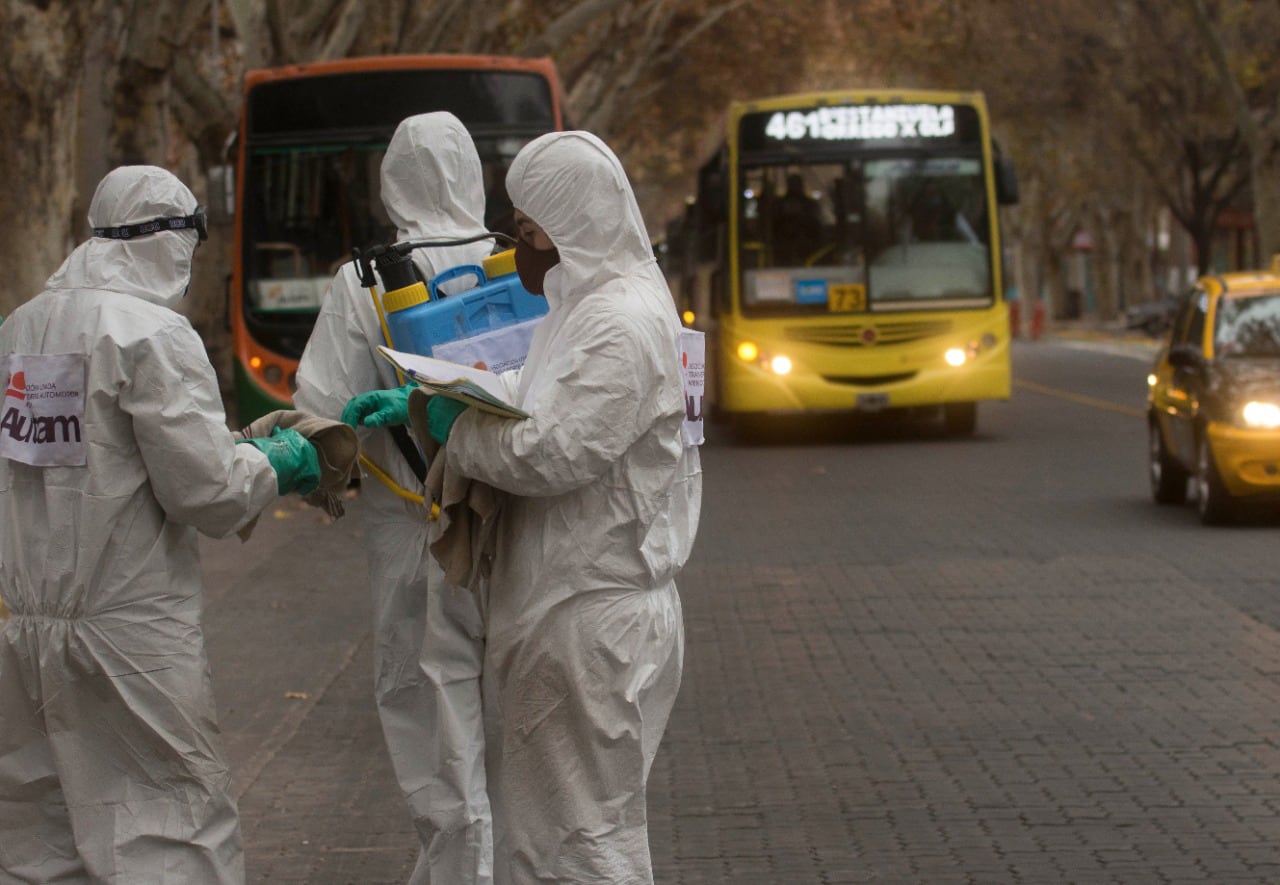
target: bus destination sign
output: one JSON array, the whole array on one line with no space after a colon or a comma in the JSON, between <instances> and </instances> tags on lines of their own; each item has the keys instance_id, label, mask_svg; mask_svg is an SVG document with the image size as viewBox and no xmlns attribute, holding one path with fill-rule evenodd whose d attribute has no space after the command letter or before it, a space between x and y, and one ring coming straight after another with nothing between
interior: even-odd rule
<instances>
[{"instance_id":1,"label":"bus destination sign","mask_svg":"<svg viewBox=\"0 0 1280 885\"><path fill-rule=\"evenodd\" d=\"M767 150L802 144L835 146L841 143L858 142L869 146L876 143L916 143L970 141L978 137L977 113L972 106L946 104L863 104L859 105L837 105L794 110L744 114L740 124L741 147L745 150Z\"/></svg>"}]
</instances>

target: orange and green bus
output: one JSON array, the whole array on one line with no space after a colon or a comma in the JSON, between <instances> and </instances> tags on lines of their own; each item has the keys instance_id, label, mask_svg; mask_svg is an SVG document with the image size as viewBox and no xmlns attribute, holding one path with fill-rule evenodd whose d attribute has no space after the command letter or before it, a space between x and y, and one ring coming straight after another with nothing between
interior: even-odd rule
<instances>
[{"instance_id":1,"label":"orange and green bus","mask_svg":"<svg viewBox=\"0 0 1280 885\"><path fill-rule=\"evenodd\" d=\"M290 406L297 367L325 293L339 266L351 258L352 250L390 241L395 232L380 199L380 162L394 129L404 117L444 109L456 115L472 134L482 161L487 198L486 221L490 229L512 234L504 177L511 160L525 143L546 132L567 128L561 84L551 60L485 56L425 55L358 58L253 71L246 74L235 178L235 246L229 297L237 418L242 425L267 412Z\"/></svg>"},{"instance_id":2,"label":"orange and green bus","mask_svg":"<svg viewBox=\"0 0 1280 885\"><path fill-rule=\"evenodd\" d=\"M788 416L831 413L921 412L941 416L950 434L973 434L979 401L1009 399L1011 383L1010 324L1003 292L998 208L1018 200L1013 165L996 154L981 93L893 89L800 94L730 104L720 145L699 171L696 197L668 231L663 262L686 323L708 333L708 390L713 412L746 426L786 424Z\"/></svg>"}]
</instances>

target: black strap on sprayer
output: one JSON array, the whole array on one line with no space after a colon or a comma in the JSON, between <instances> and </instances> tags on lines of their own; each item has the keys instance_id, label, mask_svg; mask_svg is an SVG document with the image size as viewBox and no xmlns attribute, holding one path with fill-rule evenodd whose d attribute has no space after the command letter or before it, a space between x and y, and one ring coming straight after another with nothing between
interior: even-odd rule
<instances>
[{"instance_id":1,"label":"black strap on sprayer","mask_svg":"<svg viewBox=\"0 0 1280 885\"><path fill-rule=\"evenodd\" d=\"M486 239L492 239L499 243L510 246L515 245L515 239L506 234L498 232L486 232L465 238L446 240L421 240L379 245L363 250L357 247L352 249L352 258L355 264L357 276L362 286L369 288L376 284L375 270L382 279L386 290L390 291L410 285L417 281L409 257L412 251L421 248L460 246Z\"/></svg>"},{"instance_id":2,"label":"black strap on sprayer","mask_svg":"<svg viewBox=\"0 0 1280 885\"><path fill-rule=\"evenodd\" d=\"M396 425L387 428L393 440L421 485L425 483L427 469L425 462L421 454L409 436L406 428L402 425Z\"/></svg>"},{"instance_id":3,"label":"black strap on sprayer","mask_svg":"<svg viewBox=\"0 0 1280 885\"><path fill-rule=\"evenodd\" d=\"M358 279L364 288L372 288L380 275L386 292L402 288L419 281L416 269L411 260L410 253L417 248L459 246L489 238L513 246L516 240L500 232L488 232L466 238L451 240L422 240L374 246L366 250L353 247L352 254ZM388 427L395 444L420 483L426 483L426 463L403 425Z\"/></svg>"}]
</instances>

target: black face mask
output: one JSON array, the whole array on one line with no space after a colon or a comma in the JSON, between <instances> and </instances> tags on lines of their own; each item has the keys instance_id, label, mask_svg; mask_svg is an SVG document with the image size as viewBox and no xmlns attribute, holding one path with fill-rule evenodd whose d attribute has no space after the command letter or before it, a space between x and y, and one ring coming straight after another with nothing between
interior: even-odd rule
<instances>
[{"instance_id":1,"label":"black face mask","mask_svg":"<svg viewBox=\"0 0 1280 885\"><path fill-rule=\"evenodd\" d=\"M559 263L560 257L556 248L541 250L535 248L522 238L518 238L515 249L515 261L517 273L524 288L533 295L544 295L544 277L548 270Z\"/></svg>"}]
</instances>

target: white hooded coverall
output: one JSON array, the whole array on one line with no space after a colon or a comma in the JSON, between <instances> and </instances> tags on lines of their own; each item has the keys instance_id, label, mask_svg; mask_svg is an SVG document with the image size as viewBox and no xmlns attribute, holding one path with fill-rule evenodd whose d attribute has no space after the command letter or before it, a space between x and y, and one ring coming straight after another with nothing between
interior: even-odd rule
<instances>
[{"instance_id":1,"label":"white hooded coverall","mask_svg":"<svg viewBox=\"0 0 1280 885\"><path fill-rule=\"evenodd\" d=\"M0 327L0 361L14 355L74 355L87 361L83 431L86 465L36 467L0 456L0 591L13 616L0 627L0 882L206 883L244 881L240 828L217 724L202 630L202 587L196 532L221 538L244 525L277 496L276 476L262 451L234 443L226 424L218 384L203 345L187 319L170 309L186 292L197 238L194 230L170 230L132 240L90 239L75 249L39 295L13 312ZM128 166L110 172L97 187L88 212L91 226L116 226L193 213L197 200L173 175L158 167ZM20 386L0 367L4 390ZM18 404L7 393L2 408Z\"/></svg>"},{"instance_id":2,"label":"white hooded coverall","mask_svg":"<svg viewBox=\"0 0 1280 885\"><path fill-rule=\"evenodd\" d=\"M468 409L457 418L445 449L448 468L509 493L498 526L489 591L486 691L495 691L498 716L489 722L490 793L494 811L494 875L497 883L650 883L652 876L647 833L646 780L680 684L683 653L683 618L674 579L690 554L700 513L701 475L698 452L682 443L683 400L678 321L672 298L658 270L633 193L618 160L601 141L585 132L544 134L521 150L508 172L507 184L514 206L542 227L562 260L544 278L550 311L537 328L523 370L499 377L531 418L515 421Z\"/></svg>"},{"instance_id":3,"label":"white hooded coverall","mask_svg":"<svg viewBox=\"0 0 1280 885\"><path fill-rule=\"evenodd\" d=\"M411 882L462 885L491 881L492 830L484 775L480 683L485 628L473 593L449 586L427 549L428 514L422 505L405 499L366 471L361 488L373 610L375 695L384 735L398 783L407 800L422 846ZM402 120L391 140L381 166L382 200L397 230L397 241L461 239L483 233L484 190L481 163L470 135L454 115L439 111ZM339 271L323 305L298 369L295 406L323 417L340 418L345 405L356 393L399 386L393 367L374 348L385 341L369 291L361 287L350 263ZM403 489L421 495L424 489L385 428L360 428L362 452ZM494 250L492 239L461 246L417 249L411 255L424 279L457 265L478 264Z\"/></svg>"}]
</instances>

